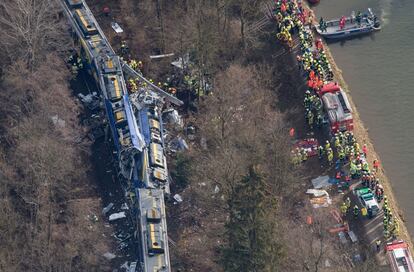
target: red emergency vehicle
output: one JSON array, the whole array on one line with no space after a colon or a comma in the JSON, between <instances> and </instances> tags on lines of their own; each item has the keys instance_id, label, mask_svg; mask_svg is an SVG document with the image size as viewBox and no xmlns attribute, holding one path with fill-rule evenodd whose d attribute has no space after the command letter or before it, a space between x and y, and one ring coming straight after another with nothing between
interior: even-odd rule
<instances>
[{"instance_id":1,"label":"red emergency vehicle","mask_svg":"<svg viewBox=\"0 0 414 272\"><path fill-rule=\"evenodd\" d=\"M317 92L322 101L329 120L330 128L331 133L336 133L340 131L353 131L353 119L351 106L348 99L346 94L337 83L332 82L327 84L326 84Z\"/></svg>"},{"instance_id":2,"label":"red emergency vehicle","mask_svg":"<svg viewBox=\"0 0 414 272\"><path fill-rule=\"evenodd\" d=\"M391 270L394 272L414 272L414 265L410 250L407 243L401 240L391 242L386 244L386 249L388 260L391 266Z\"/></svg>"}]
</instances>

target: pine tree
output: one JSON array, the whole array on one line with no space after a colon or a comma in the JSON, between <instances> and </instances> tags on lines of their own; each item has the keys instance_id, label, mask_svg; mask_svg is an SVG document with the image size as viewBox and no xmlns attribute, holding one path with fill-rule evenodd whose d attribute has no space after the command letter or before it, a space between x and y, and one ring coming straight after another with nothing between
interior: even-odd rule
<instances>
[{"instance_id":1,"label":"pine tree","mask_svg":"<svg viewBox=\"0 0 414 272\"><path fill-rule=\"evenodd\" d=\"M229 220L226 226L226 232L228 240L227 247L223 249L222 262L224 270L230 272L248 272L277 271L277 265L281 252L277 239L276 208L276 204L272 195L268 193L268 187L266 182L258 167L250 167L249 172L234 188L230 194L228 199L229 213Z\"/></svg>"}]
</instances>

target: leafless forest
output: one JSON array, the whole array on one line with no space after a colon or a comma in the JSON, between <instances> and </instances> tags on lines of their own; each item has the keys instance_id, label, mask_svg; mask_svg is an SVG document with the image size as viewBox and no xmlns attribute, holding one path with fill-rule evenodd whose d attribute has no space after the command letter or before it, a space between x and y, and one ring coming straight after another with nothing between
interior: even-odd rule
<instances>
[{"instance_id":1,"label":"leafless forest","mask_svg":"<svg viewBox=\"0 0 414 272\"><path fill-rule=\"evenodd\" d=\"M88 143L83 142L83 129L79 125L78 115L80 110L68 87L70 74L64 61L65 55L72 43L66 29L65 21L60 18L60 7L55 0L8 0L0 2L0 45L1 49L0 108L0 197L0 239L2 246L0 252L0 271L101 271L103 267L99 263L97 250L101 233L88 229L84 223L86 214L82 213L88 200L82 200L89 192L86 176L88 168Z\"/></svg>"}]
</instances>

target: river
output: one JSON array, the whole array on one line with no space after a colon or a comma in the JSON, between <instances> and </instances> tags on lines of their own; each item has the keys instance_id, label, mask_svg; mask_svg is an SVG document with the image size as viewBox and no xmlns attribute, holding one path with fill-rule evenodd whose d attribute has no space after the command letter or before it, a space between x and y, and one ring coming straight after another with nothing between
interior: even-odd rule
<instances>
[{"instance_id":1,"label":"river","mask_svg":"<svg viewBox=\"0 0 414 272\"><path fill-rule=\"evenodd\" d=\"M352 11L365 10L370 6L382 21L382 30L372 35L343 42L330 43L329 47L350 89L352 97L377 151L381 158L381 162L392 185L397 200L405 215L407 226L412 237L414 236L414 182L412 178L414 174L414 145L412 139L414 132L414 85L412 81L414 77L414 34L413 21L414 0L321 0L321 3L313 8L318 19L322 16L326 19L336 18L345 15L349 15Z\"/></svg>"}]
</instances>

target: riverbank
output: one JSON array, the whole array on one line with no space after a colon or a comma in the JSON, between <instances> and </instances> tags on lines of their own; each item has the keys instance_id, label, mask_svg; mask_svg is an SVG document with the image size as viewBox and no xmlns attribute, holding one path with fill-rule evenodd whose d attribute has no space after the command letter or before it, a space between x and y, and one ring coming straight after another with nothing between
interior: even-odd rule
<instances>
[{"instance_id":1,"label":"riverbank","mask_svg":"<svg viewBox=\"0 0 414 272\"><path fill-rule=\"evenodd\" d=\"M343 90L347 93L349 101L352 107L354 124L354 133L360 145L366 144L369 151L367 155L368 162L372 163L376 159L381 162L381 158L375 150L373 143L369 136L368 130L365 126L361 118L352 98L352 93L343 77L341 69L337 65L329 48L326 42L323 41L325 51L332 68L334 75L334 80L340 84ZM388 198L388 202L391 209L398 218L400 223L400 229L399 238L405 241L413 248L412 238L409 234L404 218L404 214L402 210L399 206L393 191L390 181L387 176L385 171L381 166L379 173L376 174L380 179L381 183ZM320 38L317 33L313 30L314 36ZM374 240L370 242L373 244Z\"/></svg>"},{"instance_id":2,"label":"riverbank","mask_svg":"<svg viewBox=\"0 0 414 272\"><path fill-rule=\"evenodd\" d=\"M369 162L371 162L375 159L381 160L380 156L378 155L370 138L369 137L368 130L365 126L352 99L351 95L352 93L348 87L342 75L342 72L339 68L335 62L333 57L326 43L324 43L326 53L331 64L334 74L335 81L337 81L348 95L349 101L352 107L353 112L354 128L355 134L357 138L360 145L366 144L369 150L368 156L367 157ZM405 222L403 212L399 206L393 191L390 181L386 175L385 171L382 167L377 174L382 182L384 189L389 201L389 205L393 211L396 211L401 222ZM402 223L400 223L400 237L409 243L412 248L412 241L411 237L408 232L406 225Z\"/></svg>"}]
</instances>

